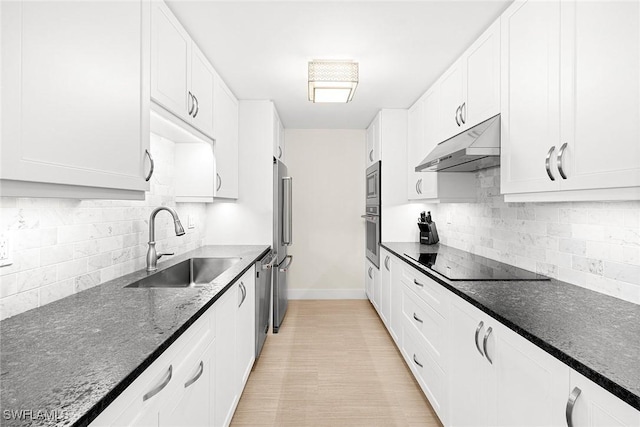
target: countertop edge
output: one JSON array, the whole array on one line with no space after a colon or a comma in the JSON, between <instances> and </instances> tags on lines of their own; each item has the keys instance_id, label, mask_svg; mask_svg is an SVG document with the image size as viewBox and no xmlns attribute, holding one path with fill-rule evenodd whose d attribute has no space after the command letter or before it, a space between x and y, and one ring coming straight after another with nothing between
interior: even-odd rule
<instances>
[{"instance_id":1,"label":"countertop edge","mask_svg":"<svg viewBox=\"0 0 640 427\"><path fill-rule=\"evenodd\" d=\"M610 379L567 354L538 337L521 328L488 308L470 296L452 286L444 279L427 269L423 268L418 264L409 260L407 256L398 253L384 243L380 243L381 247L393 254L402 260L407 264L423 273L451 292L460 297L504 325L558 360L578 372L616 396L626 403L640 411L640 397ZM561 281L556 280L557 282L566 283Z\"/></svg>"},{"instance_id":2,"label":"countertop edge","mask_svg":"<svg viewBox=\"0 0 640 427\"><path fill-rule=\"evenodd\" d=\"M112 403L158 358L192 325L208 310L212 307L215 302L232 287L235 282L253 266L255 262L264 257L271 249L268 245L260 254L256 257L232 279L201 308L195 313L170 336L137 367L113 388L89 410L72 424L73 427L84 427L89 425L93 421ZM188 252L184 254L188 256Z\"/></svg>"}]
</instances>

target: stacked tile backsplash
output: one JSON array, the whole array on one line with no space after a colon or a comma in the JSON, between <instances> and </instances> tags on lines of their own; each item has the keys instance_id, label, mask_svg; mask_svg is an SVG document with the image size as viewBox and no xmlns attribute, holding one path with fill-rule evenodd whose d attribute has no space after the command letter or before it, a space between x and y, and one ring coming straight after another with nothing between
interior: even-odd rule
<instances>
[{"instance_id":1,"label":"stacked tile backsplash","mask_svg":"<svg viewBox=\"0 0 640 427\"><path fill-rule=\"evenodd\" d=\"M40 306L145 267L148 236L148 222L151 211L158 206L170 206L176 209L186 232L185 236L175 237L172 217L166 212L160 212L156 218L156 238L158 252L174 252L180 254L203 245L205 233L205 204L174 203L174 143L151 134L151 148L156 164L150 190L143 201L81 200L42 198L16 198L0 197L0 232L8 234L12 242L12 265L0 268L0 318L6 318ZM192 229L187 228L189 215L196 226Z\"/></svg>"},{"instance_id":2,"label":"stacked tile backsplash","mask_svg":"<svg viewBox=\"0 0 640 427\"><path fill-rule=\"evenodd\" d=\"M479 201L473 204L450 204L432 205L432 213L437 224L440 238L443 244L533 271L573 284L640 304L640 201L608 202L518 203L505 203L500 195L500 167L478 171L476 183Z\"/></svg>"}]
</instances>

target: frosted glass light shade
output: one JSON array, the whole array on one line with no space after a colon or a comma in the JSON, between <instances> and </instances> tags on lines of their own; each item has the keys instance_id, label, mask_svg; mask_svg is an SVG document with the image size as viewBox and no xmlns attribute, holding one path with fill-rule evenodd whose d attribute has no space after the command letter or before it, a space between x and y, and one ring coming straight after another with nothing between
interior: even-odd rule
<instances>
[{"instance_id":1,"label":"frosted glass light shade","mask_svg":"<svg viewBox=\"0 0 640 427\"><path fill-rule=\"evenodd\" d=\"M345 103L351 101L354 95L358 82L358 63L350 61L311 61L308 65L308 96L309 100L315 103L331 102L338 103Z\"/></svg>"}]
</instances>

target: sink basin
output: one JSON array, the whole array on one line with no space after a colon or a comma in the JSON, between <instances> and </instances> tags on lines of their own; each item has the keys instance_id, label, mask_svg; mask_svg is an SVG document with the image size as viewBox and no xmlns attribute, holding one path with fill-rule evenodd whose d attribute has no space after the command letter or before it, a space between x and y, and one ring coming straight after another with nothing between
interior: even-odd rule
<instances>
[{"instance_id":1,"label":"sink basin","mask_svg":"<svg viewBox=\"0 0 640 427\"><path fill-rule=\"evenodd\" d=\"M242 259L239 257L230 257L228 258L193 258L186 260L164 270L158 272L131 284L125 287L132 288L182 288L206 285Z\"/></svg>"}]
</instances>

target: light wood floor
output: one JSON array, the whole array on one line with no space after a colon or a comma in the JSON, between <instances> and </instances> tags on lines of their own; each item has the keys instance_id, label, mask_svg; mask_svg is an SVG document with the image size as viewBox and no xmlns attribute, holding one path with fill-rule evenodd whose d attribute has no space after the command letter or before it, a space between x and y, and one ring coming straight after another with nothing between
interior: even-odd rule
<instances>
[{"instance_id":1,"label":"light wood floor","mask_svg":"<svg viewBox=\"0 0 640 427\"><path fill-rule=\"evenodd\" d=\"M254 367L230 426L442 426L422 393L383 324L367 300L307 300L302 301L290 301L285 321L278 334L268 336L261 355Z\"/></svg>"}]
</instances>

